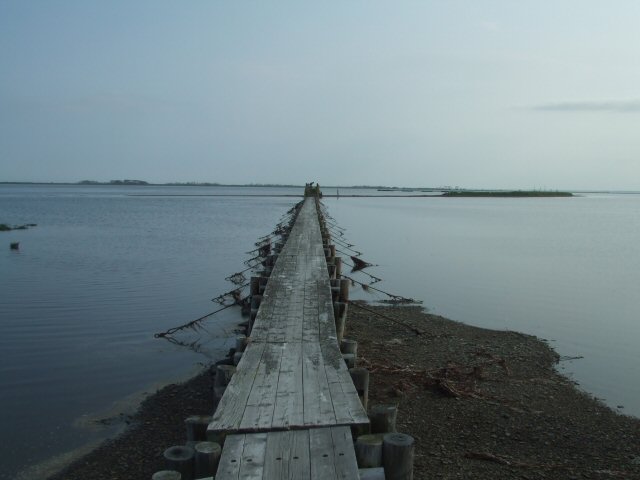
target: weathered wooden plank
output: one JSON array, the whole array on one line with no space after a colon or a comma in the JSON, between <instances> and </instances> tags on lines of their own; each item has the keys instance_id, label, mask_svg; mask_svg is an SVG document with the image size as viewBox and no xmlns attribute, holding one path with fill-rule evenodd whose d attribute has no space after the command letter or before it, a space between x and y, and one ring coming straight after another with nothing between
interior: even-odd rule
<instances>
[{"instance_id":1,"label":"weathered wooden plank","mask_svg":"<svg viewBox=\"0 0 640 480\"><path fill-rule=\"evenodd\" d=\"M298 342L296 343L289 343L284 347L280 368L280 374L278 380L277 391L272 423L272 427L277 428L289 428L293 426L300 426L304 424L303 368L301 360L303 344Z\"/></svg>"},{"instance_id":2,"label":"weathered wooden plank","mask_svg":"<svg viewBox=\"0 0 640 480\"><path fill-rule=\"evenodd\" d=\"M295 431L271 432L268 435L265 462L264 479L306 480L310 480L310 458L309 435L308 430L297 430Z\"/></svg>"},{"instance_id":3,"label":"weathered wooden plank","mask_svg":"<svg viewBox=\"0 0 640 480\"><path fill-rule=\"evenodd\" d=\"M264 350L257 367L257 373L246 401L245 411L238 427L240 431L254 431L268 429L272 428L275 404L282 353L284 349L284 344L265 343Z\"/></svg>"},{"instance_id":4,"label":"weathered wooden plank","mask_svg":"<svg viewBox=\"0 0 640 480\"><path fill-rule=\"evenodd\" d=\"M330 427L333 444L334 461L336 473L336 478L341 479L358 479L358 467L351 432L349 427Z\"/></svg>"},{"instance_id":5,"label":"weathered wooden plank","mask_svg":"<svg viewBox=\"0 0 640 480\"><path fill-rule=\"evenodd\" d=\"M325 370L329 387L332 397L332 401L336 417L336 424L350 424L359 425L368 423L368 417L361 403L351 377L339 351L335 345L327 341L320 346L325 360Z\"/></svg>"},{"instance_id":6,"label":"weathered wooden plank","mask_svg":"<svg viewBox=\"0 0 640 480\"><path fill-rule=\"evenodd\" d=\"M319 336L319 341L324 342L329 340L329 343L333 342L337 345L337 339L334 316L330 285L327 277L325 280L318 283L316 292L319 312L317 319Z\"/></svg>"},{"instance_id":7,"label":"weathered wooden plank","mask_svg":"<svg viewBox=\"0 0 640 480\"><path fill-rule=\"evenodd\" d=\"M334 456L333 441L330 428L318 428L309 430L309 435L310 451L313 452L310 459L311 479L316 480L335 479L336 475Z\"/></svg>"},{"instance_id":8,"label":"weathered wooden plank","mask_svg":"<svg viewBox=\"0 0 640 480\"><path fill-rule=\"evenodd\" d=\"M324 255L321 239L321 235L314 200L305 202L299 212L296 221L289 235L289 238L281 253L291 255Z\"/></svg>"},{"instance_id":9,"label":"weathered wooden plank","mask_svg":"<svg viewBox=\"0 0 640 480\"><path fill-rule=\"evenodd\" d=\"M267 441L267 433L259 433L255 434L247 434L245 437L244 447L242 455L239 478L243 480L262 480L264 478L264 465Z\"/></svg>"},{"instance_id":10,"label":"weathered wooden plank","mask_svg":"<svg viewBox=\"0 0 640 480\"><path fill-rule=\"evenodd\" d=\"M208 428L208 432L221 432L232 431L238 428L244 415L247 400L258 372L258 367L265 348L265 344L254 343L250 343L247 347L227 388L213 416L212 421Z\"/></svg>"},{"instance_id":11,"label":"weathered wooden plank","mask_svg":"<svg viewBox=\"0 0 640 480\"><path fill-rule=\"evenodd\" d=\"M302 430L234 435L228 437L223 450L216 479L221 480L239 479L294 480L311 480L354 479L358 478L358 468L349 427L330 427Z\"/></svg>"},{"instance_id":12,"label":"weathered wooden plank","mask_svg":"<svg viewBox=\"0 0 640 480\"><path fill-rule=\"evenodd\" d=\"M303 347L303 356L302 360L303 368L304 419L304 425L334 425L336 422L336 418L326 373L323 356L319 345L315 343L305 343Z\"/></svg>"},{"instance_id":13,"label":"weathered wooden plank","mask_svg":"<svg viewBox=\"0 0 640 480\"><path fill-rule=\"evenodd\" d=\"M222 452L216 475L217 479L234 480L239 479L245 440L246 436L242 434L238 435L231 435L226 438Z\"/></svg>"},{"instance_id":14,"label":"weathered wooden plank","mask_svg":"<svg viewBox=\"0 0 640 480\"><path fill-rule=\"evenodd\" d=\"M331 294L328 279L323 280L308 280L292 287L280 281L280 291L264 296L251 335L253 341L289 342L296 341L319 341L320 338L335 337L335 324L331 299Z\"/></svg>"}]
</instances>

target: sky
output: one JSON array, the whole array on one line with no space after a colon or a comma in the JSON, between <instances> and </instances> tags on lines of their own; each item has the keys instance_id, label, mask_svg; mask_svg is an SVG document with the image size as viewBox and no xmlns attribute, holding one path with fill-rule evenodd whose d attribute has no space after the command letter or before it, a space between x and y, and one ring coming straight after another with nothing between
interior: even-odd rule
<instances>
[{"instance_id":1,"label":"sky","mask_svg":"<svg viewBox=\"0 0 640 480\"><path fill-rule=\"evenodd\" d=\"M156 183L175 182L266 183L302 184L314 180L322 185L457 186L468 188L599 189L640 190L640 2L634 0L491 1L487 0L357 1L280 1L46 0L0 0L0 181L73 182L83 180L141 179Z\"/></svg>"}]
</instances>

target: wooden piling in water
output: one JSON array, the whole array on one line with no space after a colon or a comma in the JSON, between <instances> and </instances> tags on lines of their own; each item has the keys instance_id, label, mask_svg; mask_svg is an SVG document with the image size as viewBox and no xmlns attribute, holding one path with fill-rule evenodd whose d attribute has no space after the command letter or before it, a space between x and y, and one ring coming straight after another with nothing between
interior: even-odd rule
<instances>
[{"instance_id":1,"label":"wooden piling in water","mask_svg":"<svg viewBox=\"0 0 640 480\"><path fill-rule=\"evenodd\" d=\"M250 296L253 297L254 295L258 295L260 292L260 277L255 277L255 276L250 278Z\"/></svg>"},{"instance_id":2,"label":"wooden piling in water","mask_svg":"<svg viewBox=\"0 0 640 480\"><path fill-rule=\"evenodd\" d=\"M214 381L215 386L227 386L231 380L232 377L236 370L236 367L231 365L217 365L216 368L215 383Z\"/></svg>"},{"instance_id":3,"label":"wooden piling in water","mask_svg":"<svg viewBox=\"0 0 640 480\"><path fill-rule=\"evenodd\" d=\"M237 337L236 338L235 347L235 351L238 352L242 352L245 350L247 343L247 336L245 335L241 335Z\"/></svg>"},{"instance_id":4,"label":"wooden piling in water","mask_svg":"<svg viewBox=\"0 0 640 480\"><path fill-rule=\"evenodd\" d=\"M234 352L232 359L233 365L236 366L239 364L242 358L243 354L243 352Z\"/></svg>"}]
</instances>

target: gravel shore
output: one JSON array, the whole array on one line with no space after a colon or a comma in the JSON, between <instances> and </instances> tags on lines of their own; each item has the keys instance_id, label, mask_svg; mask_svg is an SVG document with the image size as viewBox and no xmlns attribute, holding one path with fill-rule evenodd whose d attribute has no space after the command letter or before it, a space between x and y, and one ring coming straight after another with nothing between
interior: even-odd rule
<instances>
[{"instance_id":1,"label":"gravel shore","mask_svg":"<svg viewBox=\"0 0 640 480\"><path fill-rule=\"evenodd\" d=\"M370 403L394 403L398 405L397 430L416 437L415 475L416 479L626 479L640 478L640 419L618 414L577 388L573 382L553 369L560 357L546 344L535 337L514 332L481 329L425 313L418 307L374 307L375 314L350 304L348 328L348 336L357 340L361 366L371 369Z\"/></svg>"},{"instance_id":2,"label":"gravel shore","mask_svg":"<svg viewBox=\"0 0 640 480\"><path fill-rule=\"evenodd\" d=\"M156 471L163 469L163 451L171 446L184 444L186 439L184 420L190 415L204 415L212 413L213 377L211 368L206 368L200 374L181 384L171 384L161 389L143 401L135 415L129 420L130 426L117 438L107 441L90 453L76 461L61 472L47 480L149 480Z\"/></svg>"},{"instance_id":3,"label":"gravel shore","mask_svg":"<svg viewBox=\"0 0 640 480\"><path fill-rule=\"evenodd\" d=\"M358 341L359 365L371 370L370 404L398 404L397 430L416 438L415 479L640 479L640 420L619 414L577 389L573 382L555 371L558 355L545 343L534 337L514 332L488 330L469 326L423 312L419 307L378 307L351 304L346 335ZM211 414L213 377L209 368L200 374L183 384L171 384L145 400L124 433L116 439L108 441L49 480L115 480L150 479L152 474L163 467L162 454L167 447L185 443L184 419L189 415Z\"/></svg>"}]
</instances>

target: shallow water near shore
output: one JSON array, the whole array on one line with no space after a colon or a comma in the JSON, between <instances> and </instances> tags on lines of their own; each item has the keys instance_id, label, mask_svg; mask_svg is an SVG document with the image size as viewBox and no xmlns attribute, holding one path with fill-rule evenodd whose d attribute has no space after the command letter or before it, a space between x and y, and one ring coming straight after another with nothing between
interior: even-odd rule
<instances>
[{"instance_id":1,"label":"shallow water near shore","mask_svg":"<svg viewBox=\"0 0 640 480\"><path fill-rule=\"evenodd\" d=\"M153 392L158 383L181 379L200 364L220 358L231 345L232 330L240 315L235 311L225 312L204 323L210 335L203 335L199 352L153 338L153 334L188 321L216 309L209 299L233 287L223 278L242 269L256 238L270 232L283 214L299 199L287 197L209 197L192 195L300 195L303 189L210 187L0 186L0 223L37 223L35 228L2 234L0 240L21 242L20 252L1 249L0 336L0 409L0 458L5 469L0 479L13 478L19 469L73 450L103 437L106 430L77 427L78 419L107 417L118 400L137 392ZM594 195L557 199L344 198L344 194L381 192L340 189L341 198L325 198L324 203L366 260L381 265L366 270L385 279L376 286L390 292L421 299L430 311L473 325L521 331L548 339L561 355L585 358L560 364L586 389L622 412L640 416L640 389L637 385L640 304L635 292L640 280L640 254L636 247L640 238L640 195ZM353 297L385 298L355 289ZM362 273L353 277L367 282Z\"/></svg>"}]
</instances>

